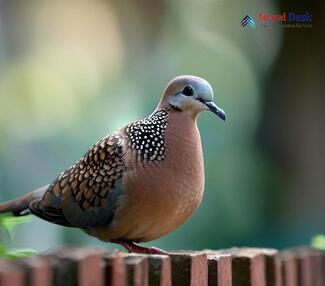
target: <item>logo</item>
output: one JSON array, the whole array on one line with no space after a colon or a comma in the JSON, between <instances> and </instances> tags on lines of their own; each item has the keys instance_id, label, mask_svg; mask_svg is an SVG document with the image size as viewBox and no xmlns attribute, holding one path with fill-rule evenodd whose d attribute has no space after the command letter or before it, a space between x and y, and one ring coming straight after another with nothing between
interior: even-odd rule
<instances>
[{"instance_id":1,"label":"logo","mask_svg":"<svg viewBox=\"0 0 325 286\"><path fill-rule=\"evenodd\" d=\"M242 19L241 24L242 27L246 27L246 26L251 28L255 28L256 26L254 19L251 16L247 15Z\"/></svg>"},{"instance_id":2,"label":"logo","mask_svg":"<svg viewBox=\"0 0 325 286\"><path fill-rule=\"evenodd\" d=\"M241 27L257 28L255 27L262 28L267 28L271 27L280 28L312 28L312 15L308 12L302 13L304 14L300 14L293 12L288 12L284 11L284 12L277 14L269 14L264 12L260 12L254 16L256 20L248 14L241 20Z\"/></svg>"},{"instance_id":3,"label":"logo","mask_svg":"<svg viewBox=\"0 0 325 286\"><path fill-rule=\"evenodd\" d=\"M268 14L264 12L260 12L258 18L260 21L264 21L264 22L268 21L273 23L276 22L312 22L312 16L311 14L307 12L304 14L298 14L291 12L284 12L281 14Z\"/></svg>"}]
</instances>

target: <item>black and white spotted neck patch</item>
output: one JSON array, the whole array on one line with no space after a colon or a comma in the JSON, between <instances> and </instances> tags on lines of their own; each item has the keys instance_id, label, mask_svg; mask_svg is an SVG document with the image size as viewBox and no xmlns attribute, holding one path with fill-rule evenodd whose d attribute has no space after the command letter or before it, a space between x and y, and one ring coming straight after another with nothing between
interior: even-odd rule
<instances>
[{"instance_id":1,"label":"black and white spotted neck patch","mask_svg":"<svg viewBox=\"0 0 325 286\"><path fill-rule=\"evenodd\" d=\"M126 131L130 139L129 144L132 148L136 150L138 158L143 161L164 160L165 156L165 131L168 123L167 122L168 114L167 110L163 109L155 112L148 117L142 120L136 121L128 125Z\"/></svg>"}]
</instances>

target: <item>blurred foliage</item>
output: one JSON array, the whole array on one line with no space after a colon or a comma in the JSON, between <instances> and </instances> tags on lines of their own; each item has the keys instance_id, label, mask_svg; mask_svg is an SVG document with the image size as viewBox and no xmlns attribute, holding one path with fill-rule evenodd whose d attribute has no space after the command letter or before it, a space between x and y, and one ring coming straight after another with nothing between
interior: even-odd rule
<instances>
[{"instance_id":1,"label":"blurred foliage","mask_svg":"<svg viewBox=\"0 0 325 286\"><path fill-rule=\"evenodd\" d=\"M31 221L31 217L27 216L15 217L9 214L1 214L0 217L0 231L4 232L8 237L10 241L10 239L13 233L14 228L21 224L23 224ZM4 237L3 239L0 239L0 258L13 259L24 257L29 257L34 255L37 254L37 251L29 248L17 248L11 249L4 246L5 241Z\"/></svg>"},{"instance_id":2,"label":"blurred foliage","mask_svg":"<svg viewBox=\"0 0 325 286\"><path fill-rule=\"evenodd\" d=\"M31 220L31 216L17 216L17 217L7 214L0 214L0 228L4 230L8 235L9 236L11 236L14 228L18 225L23 223L30 222Z\"/></svg>"},{"instance_id":3,"label":"blurred foliage","mask_svg":"<svg viewBox=\"0 0 325 286\"><path fill-rule=\"evenodd\" d=\"M312 240L311 245L316 248L320 249L325 250L325 235L318 235L312 238Z\"/></svg>"}]
</instances>

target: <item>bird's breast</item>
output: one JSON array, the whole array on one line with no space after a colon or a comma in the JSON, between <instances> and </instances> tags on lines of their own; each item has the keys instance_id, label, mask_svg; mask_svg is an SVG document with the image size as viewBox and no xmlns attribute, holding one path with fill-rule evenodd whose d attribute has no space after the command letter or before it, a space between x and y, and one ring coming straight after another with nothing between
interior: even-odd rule
<instances>
[{"instance_id":1,"label":"bird's breast","mask_svg":"<svg viewBox=\"0 0 325 286\"><path fill-rule=\"evenodd\" d=\"M117 214L116 225L126 225L122 231L125 238L142 241L152 240L170 232L176 228L191 216L200 203L202 198L204 186L204 171L201 142L199 133L195 122L179 118L169 118L168 125L165 132L165 155L164 160L158 161L146 161L138 160L136 152L130 149L131 155L134 159L132 167L127 167L124 177L124 183L126 195Z\"/></svg>"}]
</instances>

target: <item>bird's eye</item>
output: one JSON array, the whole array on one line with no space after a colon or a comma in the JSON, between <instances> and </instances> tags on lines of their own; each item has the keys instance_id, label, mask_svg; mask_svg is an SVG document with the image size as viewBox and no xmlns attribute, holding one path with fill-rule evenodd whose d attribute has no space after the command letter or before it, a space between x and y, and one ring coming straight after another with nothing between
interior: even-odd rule
<instances>
[{"instance_id":1,"label":"bird's eye","mask_svg":"<svg viewBox=\"0 0 325 286\"><path fill-rule=\"evenodd\" d=\"M186 85L184 88L182 93L187 96L192 96L194 92L192 87L190 85Z\"/></svg>"}]
</instances>

